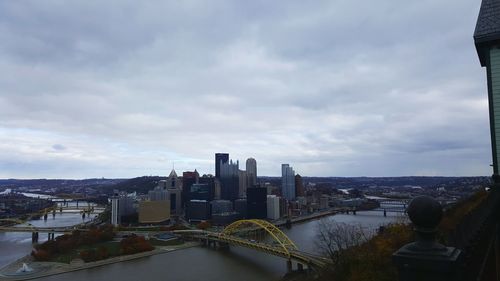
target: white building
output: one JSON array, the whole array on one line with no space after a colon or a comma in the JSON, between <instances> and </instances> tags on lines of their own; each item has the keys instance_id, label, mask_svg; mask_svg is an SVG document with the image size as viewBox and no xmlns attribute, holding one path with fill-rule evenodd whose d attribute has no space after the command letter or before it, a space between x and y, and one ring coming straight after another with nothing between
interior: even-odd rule
<instances>
[{"instance_id":1,"label":"white building","mask_svg":"<svg viewBox=\"0 0 500 281\"><path fill-rule=\"evenodd\" d=\"M282 196L288 200L294 200L296 196L295 193L295 172L292 167L289 166L289 164L282 164Z\"/></svg>"},{"instance_id":2,"label":"white building","mask_svg":"<svg viewBox=\"0 0 500 281\"><path fill-rule=\"evenodd\" d=\"M267 195L267 218L273 220L279 219L280 217L280 198L274 195Z\"/></svg>"}]
</instances>

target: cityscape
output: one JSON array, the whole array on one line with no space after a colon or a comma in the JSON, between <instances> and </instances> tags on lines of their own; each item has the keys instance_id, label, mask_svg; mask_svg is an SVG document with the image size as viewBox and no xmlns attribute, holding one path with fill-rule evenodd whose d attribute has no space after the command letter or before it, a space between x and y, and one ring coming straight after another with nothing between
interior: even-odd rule
<instances>
[{"instance_id":1,"label":"cityscape","mask_svg":"<svg viewBox=\"0 0 500 281\"><path fill-rule=\"evenodd\" d=\"M407 3L385 0L374 3L357 3L346 1L291 2L284 3L232 1L98 2L80 1L72 2L0 1L0 205L0 280L78 281L119 279L125 281L147 280L266 281L413 281L428 280L481 281L500 280L500 125L500 0L423 2Z\"/></svg>"}]
</instances>

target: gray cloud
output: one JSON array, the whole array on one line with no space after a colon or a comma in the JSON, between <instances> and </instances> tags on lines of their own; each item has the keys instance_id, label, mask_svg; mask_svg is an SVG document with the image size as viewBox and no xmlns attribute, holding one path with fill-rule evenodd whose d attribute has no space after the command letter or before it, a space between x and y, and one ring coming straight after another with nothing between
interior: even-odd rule
<instances>
[{"instance_id":1,"label":"gray cloud","mask_svg":"<svg viewBox=\"0 0 500 281\"><path fill-rule=\"evenodd\" d=\"M489 132L485 72L480 68L471 37L480 4L463 1L422 1L410 3L386 0L375 4L347 1L332 1L272 3L268 1L218 1L146 2L124 1L65 3L57 1L5 1L0 3L0 130L3 134L0 148L0 177L127 177L148 174L167 174L173 161L179 170L196 169L213 174L212 160L214 152L227 151L236 159L256 158L262 175L279 175L280 163L289 162L301 175L368 176L399 175L490 175ZM57 149L59 142L72 149ZM49 154L47 146L59 152Z\"/></svg>"}]
</instances>

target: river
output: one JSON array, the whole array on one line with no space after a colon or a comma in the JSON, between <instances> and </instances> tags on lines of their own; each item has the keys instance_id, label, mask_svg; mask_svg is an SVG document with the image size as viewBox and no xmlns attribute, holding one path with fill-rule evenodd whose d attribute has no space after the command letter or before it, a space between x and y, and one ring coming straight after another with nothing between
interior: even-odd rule
<instances>
[{"instance_id":1,"label":"river","mask_svg":"<svg viewBox=\"0 0 500 281\"><path fill-rule=\"evenodd\" d=\"M195 247L141 259L58 275L37 279L42 281L55 280L71 280L76 281L107 280L111 278L122 281L150 280L154 281L175 280L215 280L219 281L232 280L244 281L249 280L277 281L286 273L286 261L281 258L238 247L231 247L229 251L221 251L199 247ZM31 252L31 233L0 233L0 267L5 265ZM339 214L325 218L341 222L359 224L368 229L375 230L381 225L393 222L401 216L390 212L386 218L378 211L363 211L356 215ZM301 250L313 253L318 253L314 241L318 220L295 224L291 229L283 229L287 235ZM46 223L42 220L29 222L34 225L47 226L60 226L80 223L82 220L79 214L58 214L53 220L51 214Z\"/></svg>"}]
</instances>

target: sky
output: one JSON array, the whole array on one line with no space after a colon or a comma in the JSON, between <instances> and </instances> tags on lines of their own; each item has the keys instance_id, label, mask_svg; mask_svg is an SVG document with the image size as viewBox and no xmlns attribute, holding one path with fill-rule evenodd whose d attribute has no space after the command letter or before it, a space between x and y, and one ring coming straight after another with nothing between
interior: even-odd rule
<instances>
[{"instance_id":1,"label":"sky","mask_svg":"<svg viewBox=\"0 0 500 281\"><path fill-rule=\"evenodd\" d=\"M255 157L259 175L280 176L282 163L288 163L302 176L462 176L491 174L491 158L485 69L480 67L472 37L481 1L449 0L398 1L394 0L256 1L50 1L0 1L0 178L127 178L146 175L168 175L173 166L179 172L197 169L201 174L214 173L214 153L226 152L245 169L245 159Z\"/></svg>"}]
</instances>

